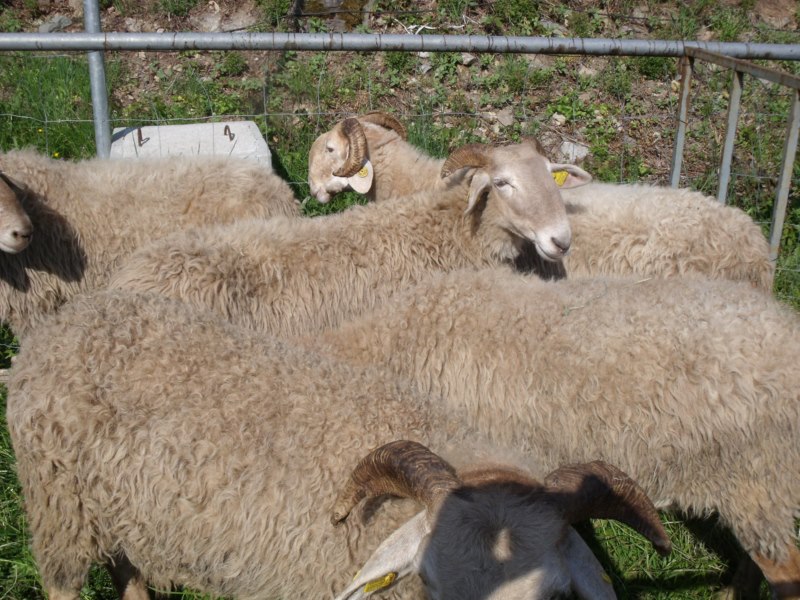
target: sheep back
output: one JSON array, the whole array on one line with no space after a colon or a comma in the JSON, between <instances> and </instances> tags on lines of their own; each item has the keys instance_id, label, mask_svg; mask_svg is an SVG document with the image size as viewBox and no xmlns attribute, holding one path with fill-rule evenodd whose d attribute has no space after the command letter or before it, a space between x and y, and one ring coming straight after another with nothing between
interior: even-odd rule
<instances>
[{"instance_id":1,"label":"sheep back","mask_svg":"<svg viewBox=\"0 0 800 600\"><path fill-rule=\"evenodd\" d=\"M700 192L637 184L592 184L562 191L573 231L573 242L570 253L563 262L569 276L633 274L667 276L698 274L713 278L746 281L765 291L771 291L775 265L770 260L767 240L758 225L741 209L724 205Z\"/></svg>"},{"instance_id":2,"label":"sheep back","mask_svg":"<svg viewBox=\"0 0 800 600\"><path fill-rule=\"evenodd\" d=\"M658 504L701 515L717 511L748 550L773 558L786 556L800 497L800 377L797 366L800 320L794 312L748 284L695 278L641 280L626 278L546 282L493 270L436 275L394 298L370 314L308 341L314 348L358 364L378 364L415 381L422 391L440 399L451 412L498 442L531 452L543 469L593 456L623 466Z\"/></svg>"},{"instance_id":3,"label":"sheep back","mask_svg":"<svg viewBox=\"0 0 800 600\"><path fill-rule=\"evenodd\" d=\"M288 185L254 161L219 157L174 157L134 160L91 160L72 162L53 160L29 150L0 154L0 169L26 189L22 203L34 224L35 234L30 246L21 254L0 256L0 277L6 284L0 297L0 315L20 336L46 312L52 311L77 292L103 285L120 259L142 244L184 227L237 220L246 217L265 218L276 215L299 216L299 207Z\"/></svg>"},{"instance_id":4,"label":"sheep back","mask_svg":"<svg viewBox=\"0 0 800 600\"><path fill-rule=\"evenodd\" d=\"M361 535L360 526L333 529L328 519L338 491L360 456L385 442L408 438L442 449L464 438L465 431L450 424L447 416L384 373L347 367L222 322L219 318L161 298L105 292L76 298L31 333L12 368L8 396L7 418L32 536L33 549L47 587L79 587L89 564L125 555L154 586L181 584L217 595L241 598L330 596L344 586L386 533L418 510L409 502L393 502L376 511L369 535Z\"/></svg>"}]
</instances>

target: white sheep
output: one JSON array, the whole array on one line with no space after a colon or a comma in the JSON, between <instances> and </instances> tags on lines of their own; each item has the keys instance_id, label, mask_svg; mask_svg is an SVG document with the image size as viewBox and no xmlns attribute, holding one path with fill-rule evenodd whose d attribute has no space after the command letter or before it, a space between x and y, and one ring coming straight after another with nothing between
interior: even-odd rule
<instances>
[{"instance_id":1,"label":"white sheep","mask_svg":"<svg viewBox=\"0 0 800 600\"><path fill-rule=\"evenodd\" d=\"M18 253L26 248L30 244L33 228L30 219L17 199L16 192L17 188L13 182L0 171L0 251L12 254Z\"/></svg>"},{"instance_id":2,"label":"white sheep","mask_svg":"<svg viewBox=\"0 0 800 600\"><path fill-rule=\"evenodd\" d=\"M234 157L190 157L174 156L141 160L97 159L73 162L55 160L28 150L0 153L0 169L15 186L17 199L32 221L35 232L29 246L17 254L0 253L0 319L9 323L13 331L20 337L44 314L55 310L67 299L79 291L103 285L119 260L144 243L188 226L229 222L242 218L264 218L276 215L299 215L299 205L287 183L256 162Z\"/></svg>"},{"instance_id":3,"label":"white sheep","mask_svg":"<svg viewBox=\"0 0 800 600\"><path fill-rule=\"evenodd\" d=\"M454 151L443 166L450 187L437 192L423 192L400 203L377 203L353 207L340 214L304 220L241 221L233 225L191 229L162 239L135 252L110 279L110 288L157 293L217 311L239 324L281 336L320 331L373 306L431 271L526 262L535 251L550 262L563 256L570 244L570 232L563 204L549 170L549 164L529 142L500 147L469 145Z\"/></svg>"},{"instance_id":4,"label":"white sheep","mask_svg":"<svg viewBox=\"0 0 800 600\"><path fill-rule=\"evenodd\" d=\"M615 598L600 565L567 522L599 515L629 523L666 553L670 545L653 506L627 476L609 465L593 464L558 469L540 484L505 460L512 454L497 449L382 371L348 367L230 324L219 317L164 298L103 291L77 297L30 334L14 365L8 389L7 418L36 559L50 600L76 600L91 563L106 564L121 598L146 600L145 581L165 590L177 584L214 595L239 598L324 598L346 589L344 597L360 598L418 570L425 574L431 598L474 600L517 598L547 598L573 588L584 598ZM403 501L367 502L346 527L334 528L362 498L389 494L409 495L427 506L421 513ZM459 475L421 443L486 467ZM393 597L422 597L416 586L402 585ZM377 548L375 556L366 563L356 589L348 586L359 566ZM411 519L381 545L379 538Z\"/></svg>"},{"instance_id":5,"label":"white sheep","mask_svg":"<svg viewBox=\"0 0 800 600\"><path fill-rule=\"evenodd\" d=\"M394 117L382 112L371 112L358 117L349 117L337 123L331 130L320 135L311 146L308 159L308 182L312 195L321 203L327 203L334 195L351 189L364 195L371 201L403 198L421 191L444 189L448 184L440 175L446 159L432 157L406 141L405 127ZM550 164L549 170L563 172L568 175L561 184L566 188L588 182L592 177L580 168L570 164ZM538 152L544 156L543 148L537 145Z\"/></svg>"},{"instance_id":6,"label":"white sheep","mask_svg":"<svg viewBox=\"0 0 800 600\"><path fill-rule=\"evenodd\" d=\"M795 312L746 283L698 278L598 278L547 282L497 269L434 275L414 288L398 294L376 310L333 331L307 338L305 344L347 362L386 366L394 375L414 380L422 392L440 400L449 414L505 445L530 452L544 471L562 463L601 457L631 474L660 507L671 506L690 514L718 514L766 576L779 598L800 595L800 555L793 523L800 512L800 319Z\"/></svg>"},{"instance_id":7,"label":"white sheep","mask_svg":"<svg viewBox=\"0 0 800 600\"><path fill-rule=\"evenodd\" d=\"M712 278L745 281L767 292L771 291L775 265L769 258L769 244L759 226L741 209L723 204L701 192L642 184L591 183L562 191L573 233L573 244L569 253L563 260L568 276L637 274L669 277L696 274Z\"/></svg>"},{"instance_id":8,"label":"white sheep","mask_svg":"<svg viewBox=\"0 0 800 600\"><path fill-rule=\"evenodd\" d=\"M699 192L639 184L590 183L592 176L576 166L552 163L549 169L560 182L560 189L567 208L573 235L573 246L563 262L569 276L594 275L616 275L671 276L694 273L714 278L748 281L766 291L771 291L774 265L769 259L768 244L758 225L739 208L723 205ZM315 141L309 154L309 182L312 192L320 202L327 202L332 195L351 188L364 193L362 180L353 169L368 162L372 184L366 194L370 200L400 199L417 191L438 188L442 180L436 177L440 160L427 156L395 132L402 124L387 129L352 117L339 123Z\"/></svg>"}]
</instances>

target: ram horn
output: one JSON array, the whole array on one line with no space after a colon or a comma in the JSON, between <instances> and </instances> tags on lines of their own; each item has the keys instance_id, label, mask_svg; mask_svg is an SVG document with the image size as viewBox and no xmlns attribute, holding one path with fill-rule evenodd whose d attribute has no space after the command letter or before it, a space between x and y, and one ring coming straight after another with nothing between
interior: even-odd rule
<instances>
[{"instance_id":1,"label":"ram horn","mask_svg":"<svg viewBox=\"0 0 800 600\"><path fill-rule=\"evenodd\" d=\"M446 160L441 169L441 177L446 178L459 169L470 167L475 168L479 168L487 166L489 160L488 151L489 147L483 144L478 143L465 145L452 152Z\"/></svg>"},{"instance_id":2,"label":"ram horn","mask_svg":"<svg viewBox=\"0 0 800 600\"><path fill-rule=\"evenodd\" d=\"M404 125L392 115L378 111L371 111L359 117L359 121L375 124L385 128L396 132L403 140L407 140L407 133Z\"/></svg>"},{"instance_id":3,"label":"ram horn","mask_svg":"<svg viewBox=\"0 0 800 600\"><path fill-rule=\"evenodd\" d=\"M563 511L568 522L572 523L589 518L603 518L616 520L628 525L648 539L659 553L666 555L671 551L671 542L661 522L655 507L640 486L625 473L617 468L602 461L595 461L590 463L563 466L549 474L545 479L546 492L558 495L558 505Z\"/></svg>"},{"instance_id":4,"label":"ram horn","mask_svg":"<svg viewBox=\"0 0 800 600\"><path fill-rule=\"evenodd\" d=\"M429 512L435 509L451 491L459 487L461 483L453 467L437 455L421 444L405 440L398 440L384 445L372 451L360 461L351 474L348 483L338 497L334 507L331 522L337 524L346 519L354 507L364 498L390 494L414 499L425 505Z\"/></svg>"},{"instance_id":5,"label":"ram horn","mask_svg":"<svg viewBox=\"0 0 800 600\"><path fill-rule=\"evenodd\" d=\"M357 173L362 167L366 157L367 141L362 126L356 118L350 117L341 122L341 130L348 140L348 153L344 164L336 171L333 174L338 177L350 177Z\"/></svg>"}]
</instances>

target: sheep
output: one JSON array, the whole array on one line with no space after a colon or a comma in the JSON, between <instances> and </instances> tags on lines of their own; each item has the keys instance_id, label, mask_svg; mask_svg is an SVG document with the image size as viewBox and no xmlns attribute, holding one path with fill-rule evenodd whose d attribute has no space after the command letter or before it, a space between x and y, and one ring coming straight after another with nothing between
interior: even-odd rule
<instances>
[{"instance_id":1,"label":"sheep","mask_svg":"<svg viewBox=\"0 0 800 600\"><path fill-rule=\"evenodd\" d=\"M446 159L429 156L406 141L405 127L394 116L379 112L371 112L358 117L349 117L339 122L329 131L322 134L311 144L308 160L308 183L312 194L319 203L327 203L335 195L348 189L365 195L369 201L403 198L421 191L444 189L448 183L439 176ZM592 177L577 166L566 164L552 164L551 170L569 174L562 185L566 188L588 182ZM538 151L545 155L540 145Z\"/></svg>"},{"instance_id":2,"label":"sheep","mask_svg":"<svg viewBox=\"0 0 800 600\"><path fill-rule=\"evenodd\" d=\"M183 227L232 221L239 218L264 218L276 215L299 216L299 205L288 185L278 177L253 161L230 157L169 156L156 159L112 160L95 159L73 162L54 160L30 150L0 152L0 169L15 186L17 199L32 222L35 234L26 251L13 255L0 253L0 316L20 338L45 314L55 310L74 293L104 285L118 261L140 245Z\"/></svg>"},{"instance_id":3,"label":"sheep","mask_svg":"<svg viewBox=\"0 0 800 600\"><path fill-rule=\"evenodd\" d=\"M675 276L685 274L701 274L707 277L748 281L767 292L771 291L774 272L767 241L757 224L739 208L723 205L699 192L651 185L592 183L592 175L574 165L550 163L550 170L558 180L563 199L566 204L573 235L573 246L563 261L566 276L611 275ZM364 181L352 172L366 158L373 183L366 195L369 200L400 199L418 190L438 189L442 180L436 177L438 161L409 144L398 134L368 123L360 123L365 117L345 119L315 141L309 154L309 186L319 202L327 202L331 196L346 189L357 189L357 182ZM349 157L350 167L345 169L345 157Z\"/></svg>"},{"instance_id":4,"label":"sheep","mask_svg":"<svg viewBox=\"0 0 800 600\"><path fill-rule=\"evenodd\" d=\"M395 296L379 308L332 331L296 341L355 365L378 364L409 380L451 413L498 443L530 452L541 469L598 456L630 473L659 507L673 507L690 514L718 513L768 579L778 597L800 596L800 552L795 546L794 517L799 516L800 485L800 319L794 311L745 283L699 278L595 278L547 282L497 269L431 275L429 279Z\"/></svg>"},{"instance_id":5,"label":"sheep","mask_svg":"<svg viewBox=\"0 0 800 600\"><path fill-rule=\"evenodd\" d=\"M0 251L11 254L15 254L25 249L30 243L33 230L30 219L16 198L14 183L0 172Z\"/></svg>"},{"instance_id":6,"label":"sheep","mask_svg":"<svg viewBox=\"0 0 800 600\"><path fill-rule=\"evenodd\" d=\"M433 541L487 532L485 548L473 541L470 560L479 561L459 572L440 571L438 547L426 547L422 567L427 576L451 577L460 590L462 578L474 584L479 566L502 560L510 533L516 546L507 572L483 570L481 587L458 598L517 598L504 590L503 579L523 578L532 598L575 587L584 598L615 598L601 567L567 522L598 515L623 521L645 535L663 553L671 546L653 505L625 474L605 463L563 467L538 484L513 454L491 445L381 370L347 367L260 334L231 325L216 315L161 297L104 290L76 297L31 332L13 367L8 389L7 420L32 538L32 547L50 600L77 600L89 564L106 564L121 598L147 599L146 581L162 589L178 584L214 595L239 598L324 598L344 589L372 549L380 550L366 563L369 573L382 566L379 536L410 519L418 509L399 501L363 504L359 519L345 518L362 497L402 491L402 483L385 489L395 464L407 475L410 495L429 506L385 542L391 546L400 537L421 547L429 528ZM427 447L477 467L456 484L451 468L417 471L415 465L434 461ZM357 596L393 583L384 572L379 579L365 582ZM443 477L448 488L425 490L416 484ZM395 588L401 597L421 597L413 585ZM401 577L416 569L413 555L407 555ZM454 598L446 588L430 591L433 598ZM359 466L357 458L376 448ZM346 528L330 525L346 519Z\"/></svg>"},{"instance_id":7,"label":"sheep","mask_svg":"<svg viewBox=\"0 0 800 600\"><path fill-rule=\"evenodd\" d=\"M568 276L636 274L665 277L698 274L711 278L745 281L766 292L771 292L775 265L769 258L769 245L759 226L742 209L724 205L701 192L642 184L591 183L562 191L573 233L573 244L569 253L564 259L564 266Z\"/></svg>"},{"instance_id":8,"label":"sheep","mask_svg":"<svg viewBox=\"0 0 800 600\"><path fill-rule=\"evenodd\" d=\"M529 258L528 245L550 262L561 258L571 244L564 207L545 162L534 145L526 142L502 147L468 145L453 152L443 167L449 175L449 189L438 192L423 192L400 203L377 203L353 207L342 213L305 220L242 221L232 225L191 229L162 239L136 251L110 279L109 288L143 292L153 292L217 311L236 323L282 337L323 330L376 305L398 289L419 280L430 271L525 262Z\"/></svg>"}]
</instances>

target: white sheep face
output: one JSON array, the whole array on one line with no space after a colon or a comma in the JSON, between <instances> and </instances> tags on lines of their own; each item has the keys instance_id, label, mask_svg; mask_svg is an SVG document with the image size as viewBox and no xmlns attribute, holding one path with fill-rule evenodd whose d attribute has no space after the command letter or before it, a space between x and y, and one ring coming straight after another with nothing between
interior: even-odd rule
<instances>
[{"instance_id":1,"label":"white sheep face","mask_svg":"<svg viewBox=\"0 0 800 600\"><path fill-rule=\"evenodd\" d=\"M562 259L568 251L571 243L571 231L565 208L559 189L553 178L549 161L535 150L529 142L491 149L487 154L488 162L485 168L479 169L473 177L470 188L467 213L473 210L484 197L493 205L496 224L519 237L533 242L542 258L553 261Z\"/></svg>"},{"instance_id":2,"label":"white sheep face","mask_svg":"<svg viewBox=\"0 0 800 600\"><path fill-rule=\"evenodd\" d=\"M313 143L309 153L309 173L308 182L312 195L321 203L327 203L335 195L348 189L348 179L344 177L339 177L332 174L346 161L349 150L349 142L337 126L332 130L318 137Z\"/></svg>"}]
</instances>

